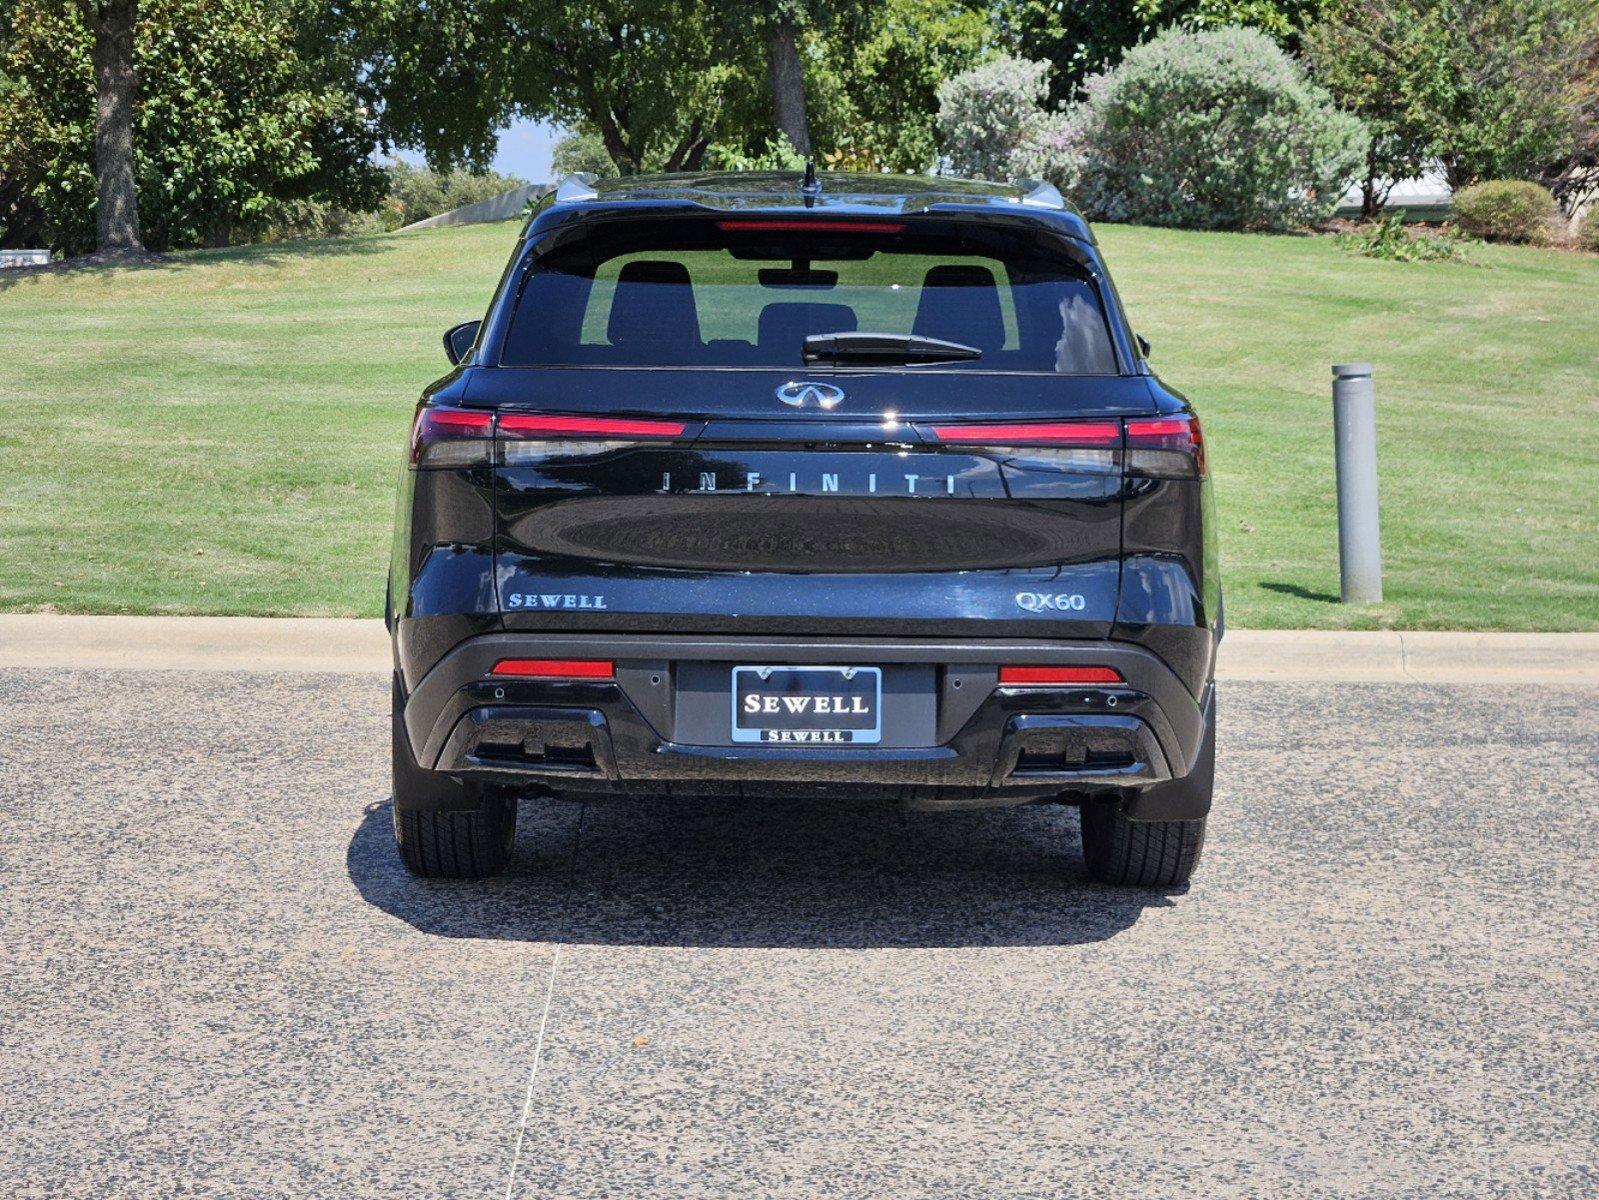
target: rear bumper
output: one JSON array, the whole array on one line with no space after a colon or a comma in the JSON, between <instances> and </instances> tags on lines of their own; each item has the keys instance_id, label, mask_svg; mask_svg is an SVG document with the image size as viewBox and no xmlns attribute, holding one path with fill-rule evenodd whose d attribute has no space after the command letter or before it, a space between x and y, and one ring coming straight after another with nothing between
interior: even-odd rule
<instances>
[{"instance_id":1,"label":"rear bumper","mask_svg":"<svg viewBox=\"0 0 1599 1200\"><path fill-rule=\"evenodd\" d=\"M1060 793L1150 788L1187 777L1200 756L1210 715L1210 688L1197 700L1159 657L1136 646L1110 641L789 639L501 633L470 638L441 659L404 700L403 719L419 765L458 777L558 791L730 793L750 787L848 790L853 795L888 792L920 807L961 807L1017 803ZM874 748L737 745L706 716L706 707L726 713L726 692L716 693L719 672L735 664L846 663L916 671L932 688L918 730ZM1015 662L1115 667L1127 686L1007 687L998 685L998 665ZM502 658L601 658L616 662L615 681L498 679L490 671Z\"/></svg>"}]
</instances>

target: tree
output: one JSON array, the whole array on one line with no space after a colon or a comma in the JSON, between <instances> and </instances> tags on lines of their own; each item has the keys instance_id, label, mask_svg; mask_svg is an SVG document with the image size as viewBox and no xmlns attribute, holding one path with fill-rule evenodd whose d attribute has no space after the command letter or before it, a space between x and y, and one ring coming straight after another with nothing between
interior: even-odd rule
<instances>
[{"instance_id":1,"label":"tree","mask_svg":"<svg viewBox=\"0 0 1599 1200\"><path fill-rule=\"evenodd\" d=\"M1571 151L1582 105L1580 86L1592 48L1595 11L1593 0L1332 0L1323 20L1313 27L1306 40L1319 76L1345 105L1375 112L1388 136L1375 165L1403 173L1410 169L1417 149L1440 162L1451 187L1457 190L1483 178L1532 179Z\"/></svg>"},{"instance_id":2,"label":"tree","mask_svg":"<svg viewBox=\"0 0 1599 1200\"><path fill-rule=\"evenodd\" d=\"M831 106L822 95L822 146L844 154L857 153L890 171L925 171L934 168L939 153L938 94L941 83L974 67L991 45L993 29L985 0L884 0L843 14L823 30L822 65L827 79L835 81L840 102Z\"/></svg>"},{"instance_id":3,"label":"tree","mask_svg":"<svg viewBox=\"0 0 1599 1200\"><path fill-rule=\"evenodd\" d=\"M1573 121L1568 150L1545 167L1541 181L1548 187L1567 215L1572 216L1599 195L1599 20L1587 27L1573 91Z\"/></svg>"},{"instance_id":4,"label":"tree","mask_svg":"<svg viewBox=\"0 0 1599 1200\"><path fill-rule=\"evenodd\" d=\"M552 149L552 173L556 179L579 173L591 173L601 177L615 176L617 172L600 136L592 131L581 127L560 137Z\"/></svg>"},{"instance_id":5,"label":"tree","mask_svg":"<svg viewBox=\"0 0 1599 1200\"><path fill-rule=\"evenodd\" d=\"M1410 70L1413 47L1422 35L1415 8L1379 6L1374 0L1337 0L1324 16L1305 32L1302 44L1314 78L1332 94L1341 107L1363 118L1371 135L1361 186L1363 218L1376 218L1396 182L1421 174L1431 153L1431 128L1420 107L1414 103L1404 76L1395 73Z\"/></svg>"},{"instance_id":6,"label":"tree","mask_svg":"<svg viewBox=\"0 0 1599 1200\"><path fill-rule=\"evenodd\" d=\"M367 94L390 144L421 149L435 167L491 159L498 129L516 116L556 122L595 137L620 173L698 169L707 163L769 161L776 147L807 148L816 156L902 169L927 168L935 157L936 84L948 73L972 65L983 48L989 31L986 0L525 0L356 0L335 10L343 29L328 40L360 46Z\"/></svg>"},{"instance_id":7,"label":"tree","mask_svg":"<svg viewBox=\"0 0 1599 1200\"><path fill-rule=\"evenodd\" d=\"M92 0L86 5L93 32L93 65L96 99L93 144L98 197L96 246L102 252L122 253L142 251L134 173L133 112L136 83L134 64L134 25L137 6L135 0Z\"/></svg>"},{"instance_id":8,"label":"tree","mask_svg":"<svg viewBox=\"0 0 1599 1200\"><path fill-rule=\"evenodd\" d=\"M809 156L812 150L807 120L805 74L801 58L798 5L780 1L766 22L765 39L766 62L772 99L773 118L778 133L784 135L799 154Z\"/></svg>"},{"instance_id":9,"label":"tree","mask_svg":"<svg viewBox=\"0 0 1599 1200\"><path fill-rule=\"evenodd\" d=\"M115 180L110 195L114 207L122 191L137 191L137 235L153 249L192 245L219 245L255 234L299 202L324 201L361 209L375 206L387 183L370 158L376 138L370 122L359 110L347 84L332 76L336 60L300 41L312 0L141 0L132 34L133 73L142 83L129 108L132 184ZM8 164L25 199L44 213L50 243L75 253L101 242L100 224L108 218L96 166L105 127L97 100L97 40L85 7L48 0L16 0L12 37L0 53L0 69L14 85L0 96L0 161ZM125 239L112 214L110 236Z\"/></svg>"},{"instance_id":10,"label":"tree","mask_svg":"<svg viewBox=\"0 0 1599 1200\"><path fill-rule=\"evenodd\" d=\"M760 45L750 22L727 24L710 0L464 0L446 5L419 0L358 0L341 11L351 38L364 47L365 84L388 142L420 149L436 169L463 163L485 165L492 158L499 129L513 117L524 116L594 130L620 172L695 170L725 126L724 114L731 96L757 88L764 75Z\"/></svg>"},{"instance_id":11,"label":"tree","mask_svg":"<svg viewBox=\"0 0 1599 1200\"><path fill-rule=\"evenodd\" d=\"M811 155L821 165L835 169L908 171L932 169L938 156L937 89L943 80L976 64L990 44L992 31L986 0L841 0L835 3L811 3L799 31L799 55L804 66L805 108ZM774 169L794 149L790 137L774 128L769 79L765 93L746 94L742 87L730 88L713 162ZM750 7L732 3L727 10L730 20L748 22Z\"/></svg>"}]
</instances>

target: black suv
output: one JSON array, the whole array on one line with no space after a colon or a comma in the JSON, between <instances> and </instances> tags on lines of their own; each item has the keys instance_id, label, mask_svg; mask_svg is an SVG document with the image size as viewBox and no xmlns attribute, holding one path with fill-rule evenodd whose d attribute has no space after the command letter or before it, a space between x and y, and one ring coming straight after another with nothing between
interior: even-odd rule
<instances>
[{"instance_id":1,"label":"black suv","mask_svg":"<svg viewBox=\"0 0 1599 1200\"><path fill-rule=\"evenodd\" d=\"M752 173L566 180L532 215L485 316L445 335L453 370L427 389L416 411L401 491L387 608L393 639L393 814L400 855L410 870L428 876L486 876L507 864L520 797L786 795L890 798L923 810L1055 801L1079 806L1087 870L1103 881L1165 887L1186 881L1198 860L1213 783L1215 654L1222 627L1211 496L1199 423L1184 399L1152 376L1085 221L1050 186L863 174Z\"/></svg>"}]
</instances>

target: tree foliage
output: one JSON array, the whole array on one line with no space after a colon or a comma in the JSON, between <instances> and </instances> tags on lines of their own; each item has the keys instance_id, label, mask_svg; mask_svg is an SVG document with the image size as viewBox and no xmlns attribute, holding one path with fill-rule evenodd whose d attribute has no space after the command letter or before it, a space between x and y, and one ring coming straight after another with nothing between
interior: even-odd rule
<instances>
[{"instance_id":1,"label":"tree foliage","mask_svg":"<svg viewBox=\"0 0 1599 1200\"><path fill-rule=\"evenodd\" d=\"M883 0L862 10L855 10L823 31L822 62L826 77L835 80L841 102L832 111L832 123L823 125L824 156L839 162L854 154L882 170L923 171L933 168L939 153L939 85L978 64L991 40L992 30L986 4L953 0Z\"/></svg>"},{"instance_id":2,"label":"tree foliage","mask_svg":"<svg viewBox=\"0 0 1599 1200\"><path fill-rule=\"evenodd\" d=\"M322 60L303 52L296 35L298 4L285 0L143 0L135 29L135 67L139 83L134 112L135 175L145 244L152 248L221 244L271 222L295 202L317 198L368 208L383 194L383 173L368 160L374 136L348 91L321 74ZM93 135L95 104L90 33L80 7L43 0L15 0L11 35L0 58L0 69L12 82L0 95L0 156L23 198L47 217L40 234L72 253L94 245L96 193Z\"/></svg>"},{"instance_id":3,"label":"tree foliage","mask_svg":"<svg viewBox=\"0 0 1599 1200\"><path fill-rule=\"evenodd\" d=\"M1592 64L1596 15L1594 0L1331 0L1324 17L1305 39L1317 74L1341 102L1371 119L1376 137L1370 169L1411 174L1419 155L1439 160L1456 190L1482 178L1532 179L1573 151L1582 104L1582 86Z\"/></svg>"},{"instance_id":4,"label":"tree foliage","mask_svg":"<svg viewBox=\"0 0 1599 1200\"><path fill-rule=\"evenodd\" d=\"M345 42L361 45L369 98L389 143L421 149L435 166L486 162L493 156L497 130L515 116L551 121L586 134L585 154L598 142L619 172L697 169L712 162L764 160L777 142L767 31L780 17L793 23L804 82L807 132L817 157L869 163L892 169L925 169L936 158L936 88L940 80L978 60L991 30L982 0L759 0L588 0L462 0L445 6L424 0L357 0L339 11Z\"/></svg>"},{"instance_id":5,"label":"tree foliage","mask_svg":"<svg viewBox=\"0 0 1599 1200\"><path fill-rule=\"evenodd\" d=\"M1238 25L1253 27L1292 49L1300 26L1318 10L1323 0L997 0L992 9L1002 34L1016 53L1027 59L1051 63L1050 101L1053 106L1072 100L1083 81L1090 75L1116 63L1128 49L1154 36L1159 29L1176 24L1193 30Z\"/></svg>"},{"instance_id":6,"label":"tree foliage","mask_svg":"<svg viewBox=\"0 0 1599 1200\"><path fill-rule=\"evenodd\" d=\"M1362 117L1371 136L1362 179L1362 215L1370 219L1378 214L1395 182L1420 175L1432 153L1432 128L1421 107L1413 102L1407 80L1391 74L1413 55L1406 49L1423 36L1416 7L1378 5L1375 0L1335 0L1322 18L1307 30L1302 43L1315 80L1328 89L1342 107Z\"/></svg>"},{"instance_id":7,"label":"tree foliage","mask_svg":"<svg viewBox=\"0 0 1599 1200\"><path fill-rule=\"evenodd\" d=\"M590 173L602 178L616 175L617 171L601 137L591 130L580 127L563 135L552 147L552 173L556 180L576 173Z\"/></svg>"},{"instance_id":8,"label":"tree foliage","mask_svg":"<svg viewBox=\"0 0 1599 1200\"><path fill-rule=\"evenodd\" d=\"M539 0L463 0L445 5L422 0L357 0L342 11L349 37L362 48L367 88L388 142L421 150L435 168L487 164L493 157L499 128L520 115L596 132L619 171L696 169L721 130L731 94L760 87L763 69L757 39L746 21L741 28L707 0Z\"/></svg>"}]
</instances>

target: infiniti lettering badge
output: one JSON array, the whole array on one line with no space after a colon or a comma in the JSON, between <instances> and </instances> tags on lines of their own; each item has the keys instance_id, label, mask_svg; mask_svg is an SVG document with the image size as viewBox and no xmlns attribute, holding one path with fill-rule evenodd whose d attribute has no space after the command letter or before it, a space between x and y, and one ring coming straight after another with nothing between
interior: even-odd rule
<instances>
[{"instance_id":1,"label":"infiniti lettering badge","mask_svg":"<svg viewBox=\"0 0 1599 1200\"><path fill-rule=\"evenodd\" d=\"M843 401L845 394L841 388L828 383L808 381L789 381L775 390L776 397L784 403L797 408L810 406L830 410Z\"/></svg>"}]
</instances>

